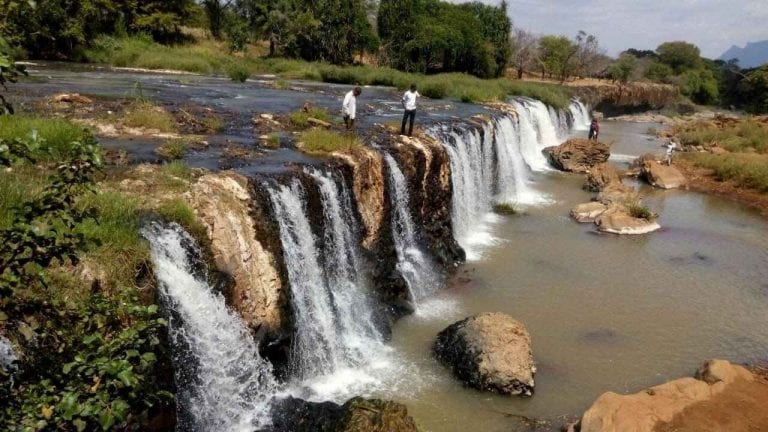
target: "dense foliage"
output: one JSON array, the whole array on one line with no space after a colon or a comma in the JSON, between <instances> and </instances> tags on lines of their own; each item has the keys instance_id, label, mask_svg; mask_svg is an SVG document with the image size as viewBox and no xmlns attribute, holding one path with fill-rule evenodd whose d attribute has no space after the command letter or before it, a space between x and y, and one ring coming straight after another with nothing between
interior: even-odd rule
<instances>
[{"instance_id":1,"label":"dense foliage","mask_svg":"<svg viewBox=\"0 0 768 432\"><path fill-rule=\"evenodd\" d=\"M195 0L83 0L79 1L59 0L41 0L33 1L0 0L0 36L5 36L10 43L27 51L30 56L38 58L73 58L79 48L93 40L97 35L106 34L148 33L161 41L171 41L180 39L180 26L190 20L196 6Z\"/></svg>"},{"instance_id":2,"label":"dense foliage","mask_svg":"<svg viewBox=\"0 0 768 432\"><path fill-rule=\"evenodd\" d=\"M470 73L485 78L501 76L510 60L510 42L511 24L507 15L507 5L504 0L498 7L490 6L477 2L456 5L436 0L381 0L378 17L378 29L383 48L384 62L398 69L426 73L457 71Z\"/></svg>"}]
</instances>

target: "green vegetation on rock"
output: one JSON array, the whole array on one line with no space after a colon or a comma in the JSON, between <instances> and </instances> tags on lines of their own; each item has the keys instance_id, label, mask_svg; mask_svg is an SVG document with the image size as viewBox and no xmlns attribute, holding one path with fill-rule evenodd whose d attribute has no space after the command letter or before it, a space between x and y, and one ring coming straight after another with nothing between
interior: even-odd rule
<instances>
[{"instance_id":1,"label":"green vegetation on rock","mask_svg":"<svg viewBox=\"0 0 768 432\"><path fill-rule=\"evenodd\" d=\"M154 129L162 132L171 133L177 131L177 122L173 116L161 108L145 101L137 101L127 108L126 112L123 119L125 126L137 128L150 129Z\"/></svg>"},{"instance_id":2,"label":"green vegetation on rock","mask_svg":"<svg viewBox=\"0 0 768 432\"><path fill-rule=\"evenodd\" d=\"M90 136L90 132L82 126L63 119L37 117L18 115L0 115L0 140L10 141L17 138L30 138L34 132L41 141L33 140L29 142L45 142L45 151L34 150L34 157L49 160L59 160L70 156L77 151L73 144L85 140Z\"/></svg>"},{"instance_id":3,"label":"green vegetation on rock","mask_svg":"<svg viewBox=\"0 0 768 432\"><path fill-rule=\"evenodd\" d=\"M346 151L362 145L360 141L355 135L349 134L343 134L333 131L322 129L311 129L301 133L299 137L300 147L303 151L310 153L330 153L338 151Z\"/></svg>"}]
</instances>

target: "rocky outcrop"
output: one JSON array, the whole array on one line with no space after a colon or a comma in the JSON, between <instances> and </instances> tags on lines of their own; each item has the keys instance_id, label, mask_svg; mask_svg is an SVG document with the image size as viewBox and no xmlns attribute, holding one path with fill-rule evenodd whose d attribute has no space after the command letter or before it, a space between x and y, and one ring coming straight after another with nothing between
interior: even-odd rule
<instances>
[{"instance_id":1,"label":"rocky outcrop","mask_svg":"<svg viewBox=\"0 0 768 432\"><path fill-rule=\"evenodd\" d=\"M572 139L567 141L559 146L545 148L544 152L552 166L563 171L581 173L587 173L592 167L607 162L610 156L610 148L607 144L583 139Z\"/></svg>"},{"instance_id":2,"label":"rocky outcrop","mask_svg":"<svg viewBox=\"0 0 768 432\"><path fill-rule=\"evenodd\" d=\"M657 109L676 101L678 94L678 90L675 86L669 85L644 83L617 84L606 82L599 82L585 85L574 85L575 93L583 102L587 103L596 110L604 113L609 116L645 111L652 109Z\"/></svg>"},{"instance_id":3,"label":"rocky outcrop","mask_svg":"<svg viewBox=\"0 0 768 432\"><path fill-rule=\"evenodd\" d=\"M204 175L195 183L189 196L190 203L207 229L214 261L218 269L231 275L234 283L228 299L232 307L240 313L246 323L260 334L276 334L283 324L283 309L284 297L282 280L274 253L258 235L256 224L266 223L266 219L253 217L253 201L249 191L248 180L240 175L230 172Z\"/></svg>"},{"instance_id":4,"label":"rocky outcrop","mask_svg":"<svg viewBox=\"0 0 768 432\"><path fill-rule=\"evenodd\" d=\"M345 153L334 153L333 156L350 168L351 172L353 194L358 205L358 210L364 227L363 240L363 247L371 249L381 235L385 217L386 198L382 156L371 148L360 146L352 149Z\"/></svg>"},{"instance_id":5,"label":"rocky outcrop","mask_svg":"<svg viewBox=\"0 0 768 432\"><path fill-rule=\"evenodd\" d=\"M621 178L617 170L612 164L606 162L595 166L587 172L587 178L583 189L593 192L600 192L606 187L612 184L621 184Z\"/></svg>"},{"instance_id":6,"label":"rocky outcrop","mask_svg":"<svg viewBox=\"0 0 768 432\"><path fill-rule=\"evenodd\" d=\"M440 332L434 345L433 350L438 360L451 369L455 376L471 387L506 394L529 396L533 393L535 367L529 333L521 323L502 313L484 313L456 323Z\"/></svg>"},{"instance_id":7,"label":"rocky outcrop","mask_svg":"<svg viewBox=\"0 0 768 432\"><path fill-rule=\"evenodd\" d=\"M675 167L662 164L654 160L643 160L640 177L653 186L664 189L673 189L685 186L687 181L684 175Z\"/></svg>"},{"instance_id":8,"label":"rocky outcrop","mask_svg":"<svg viewBox=\"0 0 768 432\"><path fill-rule=\"evenodd\" d=\"M626 207L619 205L611 207L607 210L596 217L595 222L599 231L607 233L626 235L636 235L647 234L661 229L661 227L655 220L637 217L633 216Z\"/></svg>"},{"instance_id":9,"label":"rocky outcrop","mask_svg":"<svg viewBox=\"0 0 768 432\"><path fill-rule=\"evenodd\" d=\"M764 425L766 420L764 404L768 398L768 385L746 369L722 360L714 360L705 364L697 373L695 378L683 378L662 384L632 395L621 395L611 392L601 395L582 417L580 424L580 432L644 432L682 430L705 432L764 430L753 423L748 427L735 427L745 416L754 415L761 416ZM713 409L721 411L709 421L701 422L701 417L712 413ZM685 427L686 421L697 420L695 428ZM677 422L677 427L667 427ZM699 411L695 418L691 413Z\"/></svg>"},{"instance_id":10,"label":"rocky outcrop","mask_svg":"<svg viewBox=\"0 0 768 432\"><path fill-rule=\"evenodd\" d=\"M419 432L415 423L404 405L390 401L375 399L365 399L357 397L340 406L331 402L315 403L293 398L284 399L276 402L273 408L273 426L267 431L272 432Z\"/></svg>"},{"instance_id":11,"label":"rocky outcrop","mask_svg":"<svg viewBox=\"0 0 768 432\"><path fill-rule=\"evenodd\" d=\"M580 204L571 209L570 216L580 223L594 223L598 217L608 210L608 206L600 202L590 202L588 203Z\"/></svg>"}]
</instances>

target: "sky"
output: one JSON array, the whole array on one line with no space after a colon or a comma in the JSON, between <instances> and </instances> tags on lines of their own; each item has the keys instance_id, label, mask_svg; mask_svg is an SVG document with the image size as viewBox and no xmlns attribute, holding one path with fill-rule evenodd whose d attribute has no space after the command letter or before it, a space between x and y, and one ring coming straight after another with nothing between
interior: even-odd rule
<instances>
[{"instance_id":1,"label":"sky","mask_svg":"<svg viewBox=\"0 0 768 432\"><path fill-rule=\"evenodd\" d=\"M513 25L539 34L559 34L574 37L580 29L595 35L608 54L614 56L628 48L647 49L654 50L660 43L682 39L698 45L704 57L717 58L733 45L743 46L748 42L768 40L768 0L578 0L507 0ZM478 0L488 4L498 4L501 0ZM464 0L450 0L456 4Z\"/></svg>"}]
</instances>

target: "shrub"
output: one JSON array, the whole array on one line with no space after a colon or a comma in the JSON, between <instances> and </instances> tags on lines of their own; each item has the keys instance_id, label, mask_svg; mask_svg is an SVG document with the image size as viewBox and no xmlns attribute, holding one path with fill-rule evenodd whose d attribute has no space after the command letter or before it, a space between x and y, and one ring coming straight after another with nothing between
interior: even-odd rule
<instances>
[{"instance_id":1,"label":"shrub","mask_svg":"<svg viewBox=\"0 0 768 432\"><path fill-rule=\"evenodd\" d=\"M427 82L423 87L420 93L427 97L435 99L441 99L445 97L448 93L448 89L446 83L440 82Z\"/></svg>"},{"instance_id":2,"label":"shrub","mask_svg":"<svg viewBox=\"0 0 768 432\"><path fill-rule=\"evenodd\" d=\"M156 152L161 156L171 160L178 160L183 159L189 150L189 145L187 141L183 139L172 139L167 141L161 146L157 148Z\"/></svg>"},{"instance_id":3,"label":"shrub","mask_svg":"<svg viewBox=\"0 0 768 432\"><path fill-rule=\"evenodd\" d=\"M310 126L309 118L314 118L322 121L329 122L331 121L331 117L329 113L325 108L317 107L311 107L308 112L301 110L294 112L289 115L289 121L292 126L299 128L305 128Z\"/></svg>"},{"instance_id":4,"label":"shrub","mask_svg":"<svg viewBox=\"0 0 768 432\"><path fill-rule=\"evenodd\" d=\"M639 201L633 201L628 204L628 209L629 213L632 217L640 219L644 219L650 221L655 220L656 216L650 209L646 207Z\"/></svg>"},{"instance_id":5,"label":"shrub","mask_svg":"<svg viewBox=\"0 0 768 432\"><path fill-rule=\"evenodd\" d=\"M329 153L339 151L346 151L361 145L359 139L353 135L343 135L336 132L322 129L312 129L301 133L299 138L300 144L300 148L305 151L311 153Z\"/></svg>"},{"instance_id":6,"label":"shrub","mask_svg":"<svg viewBox=\"0 0 768 432\"><path fill-rule=\"evenodd\" d=\"M233 81L240 82L245 82L251 75L251 70L242 64L234 63L227 70L227 74L229 78Z\"/></svg>"},{"instance_id":7,"label":"shrub","mask_svg":"<svg viewBox=\"0 0 768 432\"><path fill-rule=\"evenodd\" d=\"M171 133L177 131L177 123L174 117L163 109L148 102L135 102L128 107L123 120L125 126L137 128L150 129L154 129L163 132Z\"/></svg>"},{"instance_id":8,"label":"shrub","mask_svg":"<svg viewBox=\"0 0 768 432\"><path fill-rule=\"evenodd\" d=\"M269 134L268 138L265 143L265 147L272 149L275 149L280 148L281 144L280 136L276 133L272 133L270 134Z\"/></svg>"}]
</instances>

